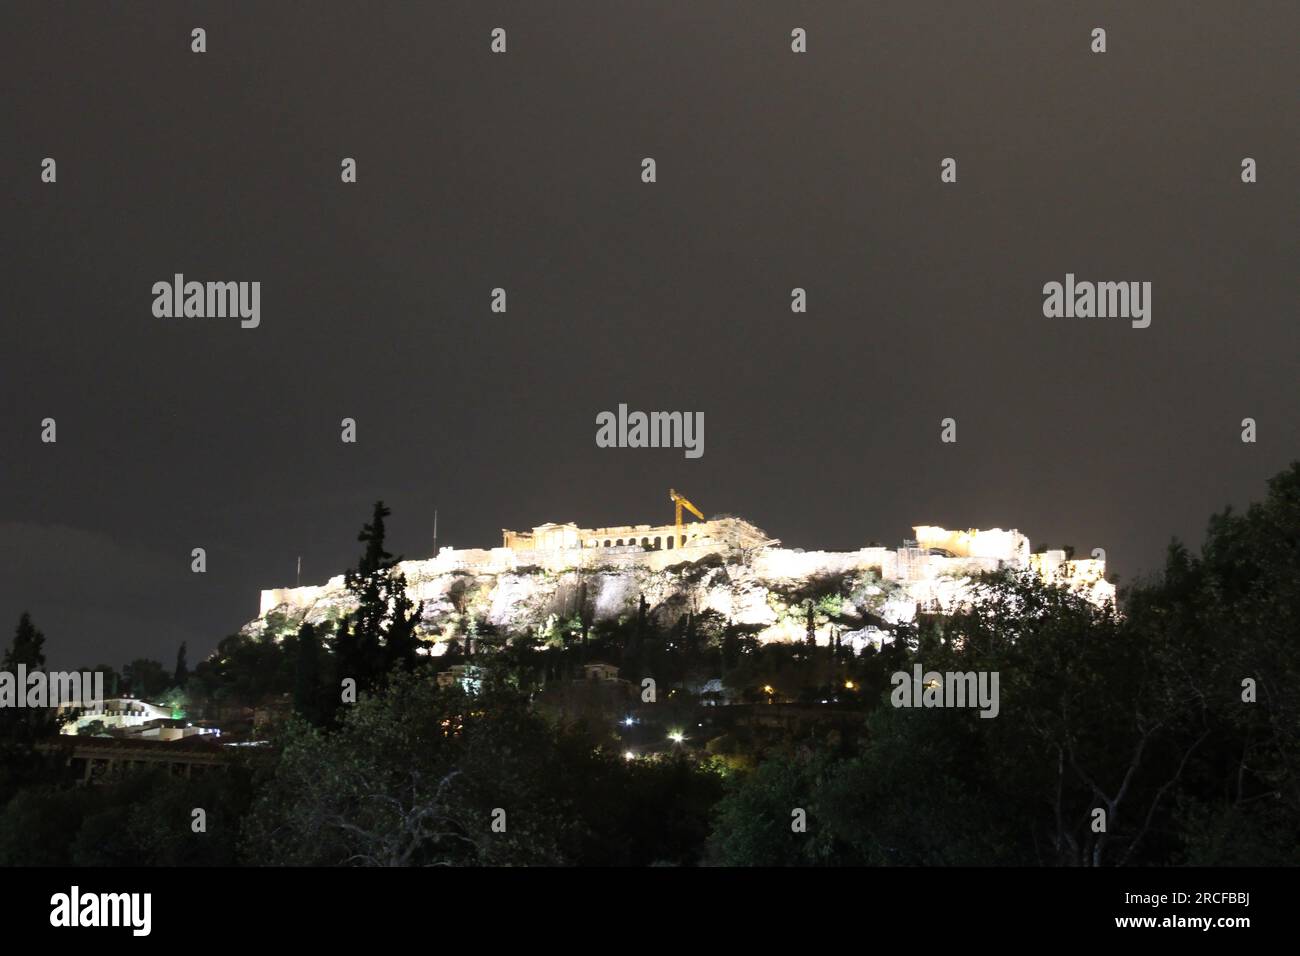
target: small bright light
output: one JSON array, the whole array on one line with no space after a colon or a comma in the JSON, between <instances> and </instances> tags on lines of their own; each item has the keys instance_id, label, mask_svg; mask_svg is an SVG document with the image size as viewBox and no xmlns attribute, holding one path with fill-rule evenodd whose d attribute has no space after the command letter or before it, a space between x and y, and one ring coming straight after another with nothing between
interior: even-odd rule
<instances>
[{"instance_id":1,"label":"small bright light","mask_svg":"<svg viewBox=\"0 0 1300 956\"><path fill-rule=\"evenodd\" d=\"M635 754L633 751L629 750L624 752L624 758L629 761L635 759Z\"/></svg>"},{"instance_id":2,"label":"small bright light","mask_svg":"<svg viewBox=\"0 0 1300 956\"><path fill-rule=\"evenodd\" d=\"M684 735L680 731L675 731L669 734L669 739L675 743L682 743L684 739Z\"/></svg>"},{"instance_id":3,"label":"small bright light","mask_svg":"<svg viewBox=\"0 0 1300 956\"><path fill-rule=\"evenodd\" d=\"M763 689L765 693L771 694L774 692L773 688L769 685L765 685Z\"/></svg>"},{"instance_id":4,"label":"small bright light","mask_svg":"<svg viewBox=\"0 0 1300 956\"><path fill-rule=\"evenodd\" d=\"M850 690L854 689L855 685L853 681L849 680L845 682L845 688Z\"/></svg>"},{"instance_id":5,"label":"small bright light","mask_svg":"<svg viewBox=\"0 0 1300 956\"><path fill-rule=\"evenodd\" d=\"M623 721L624 726L632 726L634 723L634 718L628 715Z\"/></svg>"}]
</instances>

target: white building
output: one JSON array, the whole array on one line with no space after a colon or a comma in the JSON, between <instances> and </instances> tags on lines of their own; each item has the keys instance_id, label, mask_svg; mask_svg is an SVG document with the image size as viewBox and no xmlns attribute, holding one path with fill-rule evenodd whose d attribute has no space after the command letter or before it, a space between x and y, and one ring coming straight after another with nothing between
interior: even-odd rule
<instances>
[{"instance_id":1,"label":"white building","mask_svg":"<svg viewBox=\"0 0 1300 956\"><path fill-rule=\"evenodd\" d=\"M129 697L105 698L100 703L88 702L83 711L81 702L62 703L58 709L61 715L74 710L81 710L75 721L70 721L62 726L61 733L72 735L83 733L84 727L97 720L107 729L125 729L139 727L152 721L173 719L173 712L169 709Z\"/></svg>"}]
</instances>

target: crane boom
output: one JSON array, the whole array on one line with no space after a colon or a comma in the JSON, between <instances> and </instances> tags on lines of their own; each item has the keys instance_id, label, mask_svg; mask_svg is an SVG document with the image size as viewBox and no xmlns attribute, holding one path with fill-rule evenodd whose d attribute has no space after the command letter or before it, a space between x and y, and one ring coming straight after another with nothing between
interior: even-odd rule
<instances>
[{"instance_id":1,"label":"crane boom","mask_svg":"<svg viewBox=\"0 0 1300 956\"><path fill-rule=\"evenodd\" d=\"M682 512L684 507L702 521L706 520L704 515L696 506L683 496L677 493L674 489L670 489L670 500L675 504L675 535L677 539L676 546L681 547L684 542L684 536L682 532L683 524Z\"/></svg>"}]
</instances>

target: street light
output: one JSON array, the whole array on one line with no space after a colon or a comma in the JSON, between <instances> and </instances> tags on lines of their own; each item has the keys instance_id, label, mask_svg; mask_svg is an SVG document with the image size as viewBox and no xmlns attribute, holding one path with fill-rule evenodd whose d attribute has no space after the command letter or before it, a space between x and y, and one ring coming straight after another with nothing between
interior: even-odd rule
<instances>
[{"instance_id":1,"label":"street light","mask_svg":"<svg viewBox=\"0 0 1300 956\"><path fill-rule=\"evenodd\" d=\"M684 735L679 731L674 731L669 734L669 739L676 744L681 744L684 740Z\"/></svg>"}]
</instances>

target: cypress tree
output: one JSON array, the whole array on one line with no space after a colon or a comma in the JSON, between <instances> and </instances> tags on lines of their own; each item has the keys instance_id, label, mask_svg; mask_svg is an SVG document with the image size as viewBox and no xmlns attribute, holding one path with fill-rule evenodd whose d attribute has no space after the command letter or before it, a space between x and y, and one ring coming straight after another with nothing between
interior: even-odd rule
<instances>
[{"instance_id":1,"label":"cypress tree","mask_svg":"<svg viewBox=\"0 0 1300 956\"><path fill-rule=\"evenodd\" d=\"M44 669L46 660L43 649L45 637L32 623L29 613L23 612L16 628L14 638L3 659L3 669L13 672L19 664L25 665L28 671Z\"/></svg>"},{"instance_id":2,"label":"cypress tree","mask_svg":"<svg viewBox=\"0 0 1300 956\"><path fill-rule=\"evenodd\" d=\"M187 646L186 642L182 642L178 651L174 677L175 686L183 688L188 678L189 674L187 663Z\"/></svg>"},{"instance_id":3,"label":"cypress tree","mask_svg":"<svg viewBox=\"0 0 1300 956\"><path fill-rule=\"evenodd\" d=\"M371 688L381 682L390 669L399 666L409 670L415 665L419 641L414 632L421 608L408 599L405 576L396 568L402 558L393 556L385 548L385 520L392 512L380 501L376 501L371 520L358 535L358 540L366 545L357 567L346 572L345 585L357 600L357 607L351 616L352 664L355 676L359 688Z\"/></svg>"},{"instance_id":4,"label":"cypress tree","mask_svg":"<svg viewBox=\"0 0 1300 956\"><path fill-rule=\"evenodd\" d=\"M313 724L321 723L324 716L321 705L320 666L321 644L314 625L304 622L298 633L293 692L293 705L296 712Z\"/></svg>"},{"instance_id":5,"label":"cypress tree","mask_svg":"<svg viewBox=\"0 0 1300 956\"><path fill-rule=\"evenodd\" d=\"M40 772L41 761L34 749L34 741L37 736L52 730L52 722L49 712L39 709L7 707L0 709L0 805L8 801L15 789L33 781ZM0 668L13 674L21 663L30 671L45 668L44 636L33 624L29 614L25 612L21 615L12 643L6 651ZM26 688L19 688L19 693L24 693Z\"/></svg>"}]
</instances>

